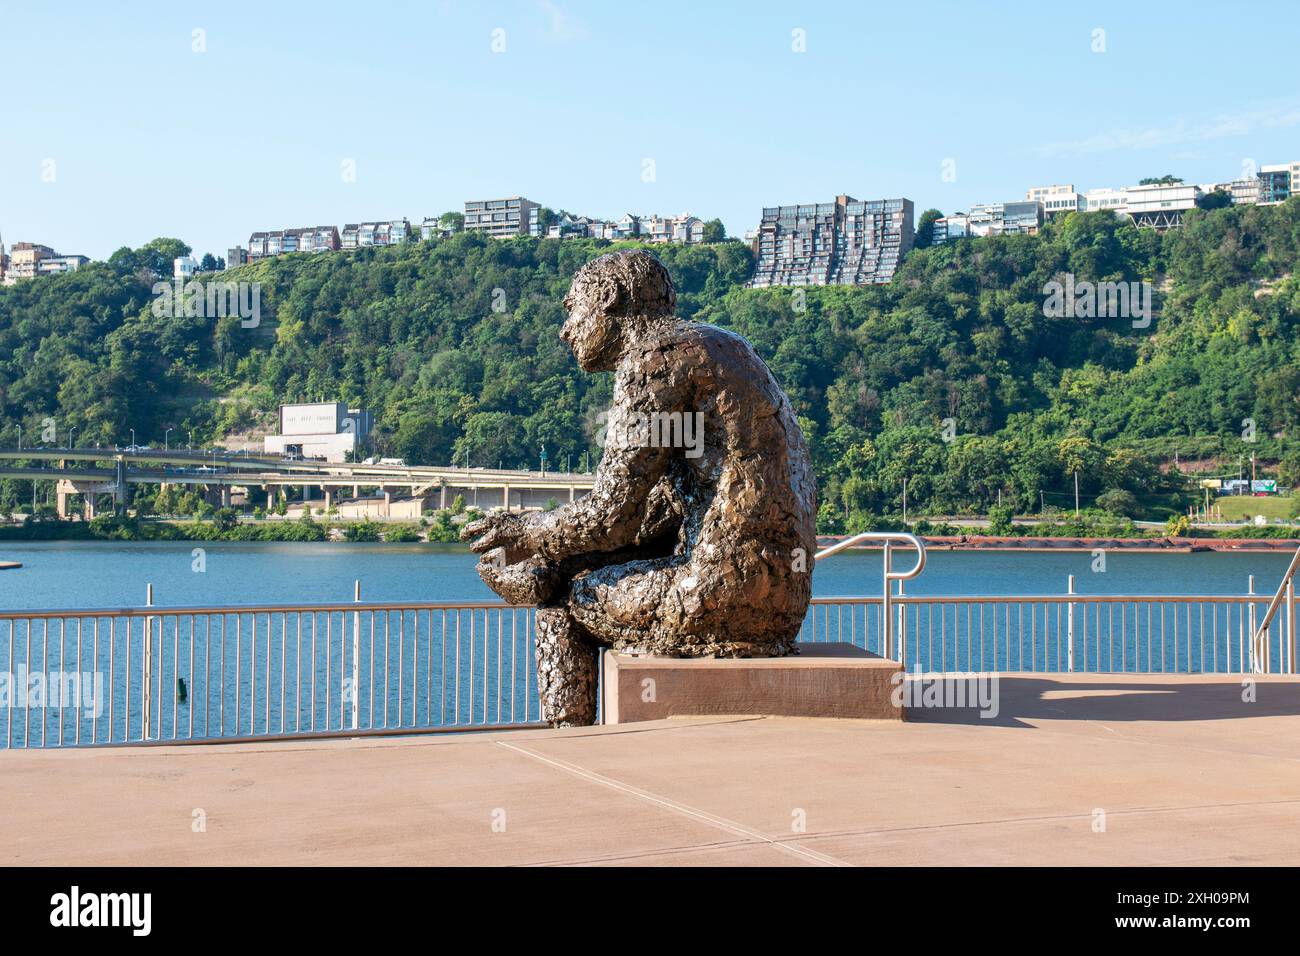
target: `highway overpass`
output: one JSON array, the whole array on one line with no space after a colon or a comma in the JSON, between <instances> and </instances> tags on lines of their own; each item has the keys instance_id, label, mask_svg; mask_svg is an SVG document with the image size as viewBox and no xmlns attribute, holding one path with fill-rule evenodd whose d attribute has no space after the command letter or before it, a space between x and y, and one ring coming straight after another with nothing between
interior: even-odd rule
<instances>
[{"instance_id":1,"label":"highway overpass","mask_svg":"<svg viewBox=\"0 0 1300 956\"><path fill-rule=\"evenodd\" d=\"M486 510L495 507L518 509L544 507L550 500L571 501L591 490L595 477L589 473L543 472L481 468L335 463L283 459L273 456L187 449L155 451L91 448L38 447L0 450L0 478L55 482L60 515L68 514L70 496L82 496L86 516L94 517L101 496L112 496L114 509L129 506L131 484L199 486L215 505L229 505L233 489L245 489L250 503L262 492L270 505L279 489L301 488L304 500L313 501L317 490L325 508L347 497L360 498L364 490L383 498L385 514L395 495L421 500L427 508L447 508L457 495L463 495L467 503Z\"/></svg>"}]
</instances>

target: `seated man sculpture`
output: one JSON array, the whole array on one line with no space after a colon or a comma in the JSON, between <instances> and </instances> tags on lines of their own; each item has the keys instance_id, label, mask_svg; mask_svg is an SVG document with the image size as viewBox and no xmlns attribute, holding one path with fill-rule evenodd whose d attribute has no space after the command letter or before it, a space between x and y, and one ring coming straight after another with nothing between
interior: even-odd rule
<instances>
[{"instance_id":1,"label":"seated man sculpture","mask_svg":"<svg viewBox=\"0 0 1300 956\"><path fill-rule=\"evenodd\" d=\"M481 557L478 573L492 589L512 604L535 604L538 680L543 716L555 726L591 724L596 716L597 655L602 647L647 654L682 657L782 656L791 653L810 599L816 494L807 447L788 399L761 358L742 336L675 316L676 293L668 272L653 254L639 250L607 254L579 270L564 303L569 314L560 334L586 372L616 372L603 453L590 495L547 513L498 512L466 525L461 535Z\"/></svg>"}]
</instances>

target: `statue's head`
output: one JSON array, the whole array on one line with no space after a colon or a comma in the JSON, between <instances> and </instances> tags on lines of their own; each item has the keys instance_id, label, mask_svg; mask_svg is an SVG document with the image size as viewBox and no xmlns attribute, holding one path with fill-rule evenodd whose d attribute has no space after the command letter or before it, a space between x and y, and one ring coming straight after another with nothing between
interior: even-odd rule
<instances>
[{"instance_id":1,"label":"statue's head","mask_svg":"<svg viewBox=\"0 0 1300 956\"><path fill-rule=\"evenodd\" d=\"M561 338L569 345L582 368L589 372L613 370L630 341L652 324L672 316L676 305L676 294L671 278L662 263L646 250L633 250L607 254L588 263L578 271L564 300L569 316L561 331Z\"/></svg>"}]
</instances>

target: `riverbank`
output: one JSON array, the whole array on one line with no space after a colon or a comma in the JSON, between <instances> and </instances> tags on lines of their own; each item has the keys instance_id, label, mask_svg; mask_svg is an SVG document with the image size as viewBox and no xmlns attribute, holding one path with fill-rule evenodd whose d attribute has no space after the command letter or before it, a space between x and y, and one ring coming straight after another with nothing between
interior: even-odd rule
<instances>
[{"instance_id":1,"label":"riverbank","mask_svg":"<svg viewBox=\"0 0 1300 956\"><path fill-rule=\"evenodd\" d=\"M1223 538L1177 537L1151 538L1078 537L1036 537L980 535L919 535L929 550L1021 552L1060 552L1106 550L1121 550L1143 553L1250 552L1291 552L1300 546L1300 538ZM819 544L826 547L850 536L819 536ZM880 544L868 543L859 546L868 549L880 549Z\"/></svg>"}]
</instances>

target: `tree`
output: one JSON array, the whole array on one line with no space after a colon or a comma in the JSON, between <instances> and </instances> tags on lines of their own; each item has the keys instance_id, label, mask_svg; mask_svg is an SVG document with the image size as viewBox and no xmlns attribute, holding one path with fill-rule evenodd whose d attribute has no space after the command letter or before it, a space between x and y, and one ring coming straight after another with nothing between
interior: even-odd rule
<instances>
[{"instance_id":1,"label":"tree","mask_svg":"<svg viewBox=\"0 0 1300 956\"><path fill-rule=\"evenodd\" d=\"M943 214L940 210L931 208L922 213L916 229L914 243L915 248L926 248L932 245L934 234L934 224L938 219L943 218Z\"/></svg>"},{"instance_id":2,"label":"tree","mask_svg":"<svg viewBox=\"0 0 1300 956\"><path fill-rule=\"evenodd\" d=\"M1139 185L1170 185L1182 183L1184 180L1169 174L1158 177L1150 177L1144 178L1139 181Z\"/></svg>"},{"instance_id":3,"label":"tree","mask_svg":"<svg viewBox=\"0 0 1300 956\"><path fill-rule=\"evenodd\" d=\"M1124 489L1112 488L1105 491L1096 498L1096 506L1115 516L1132 518L1136 516L1139 510L1137 499L1132 493Z\"/></svg>"},{"instance_id":4,"label":"tree","mask_svg":"<svg viewBox=\"0 0 1300 956\"><path fill-rule=\"evenodd\" d=\"M439 224L441 228L448 230L454 233L462 232L464 228L464 217L463 213L455 211L449 211L442 214L439 218Z\"/></svg>"},{"instance_id":5,"label":"tree","mask_svg":"<svg viewBox=\"0 0 1300 956\"><path fill-rule=\"evenodd\" d=\"M725 241L726 235L725 227L720 219L715 218L711 220L704 222L702 232L702 241L705 243L717 243Z\"/></svg>"},{"instance_id":6,"label":"tree","mask_svg":"<svg viewBox=\"0 0 1300 956\"><path fill-rule=\"evenodd\" d=\"M213 272L219 270L218 260L210 253L205 253L200 262L199 269L203 272Z\"/></svg>"},{"instance_id":7,"label":"tree","mask_svg":"<svg viewBox=\"0 0 1300 956\"><path fill-rule=\"evenodd\" d=\"M1216 189L1197 198L1196 203L1197 207L1204 210L1211 210L1231 207L1233 203L1231 193L1222 189Z\"/></svg>"}]
</instances>

